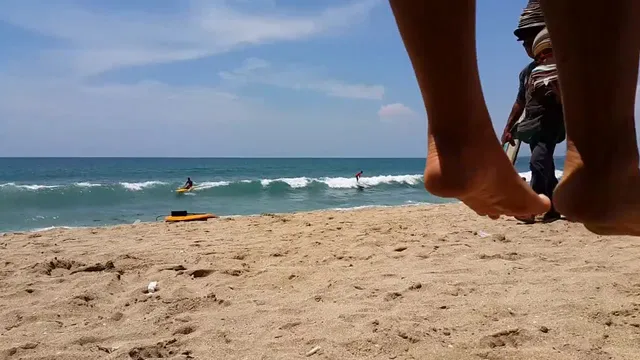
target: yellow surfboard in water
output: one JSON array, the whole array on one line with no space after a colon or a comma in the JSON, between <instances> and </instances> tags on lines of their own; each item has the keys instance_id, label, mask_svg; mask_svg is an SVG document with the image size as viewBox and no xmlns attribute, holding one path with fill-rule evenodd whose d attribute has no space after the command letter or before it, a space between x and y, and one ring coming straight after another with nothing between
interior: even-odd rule
<instances>
[{"instance_id":1,"label":"yellow surfboard in water","mask_svg":"<svg viewBox=\"0 0 640 360\"><path fill-rule=\"evenodd\" d=\"M195 188L196 187L192 187L188 189L184 188L180 188L175 191L178 193L182 193L189 192Z\"/></svg>"}]
</instances>

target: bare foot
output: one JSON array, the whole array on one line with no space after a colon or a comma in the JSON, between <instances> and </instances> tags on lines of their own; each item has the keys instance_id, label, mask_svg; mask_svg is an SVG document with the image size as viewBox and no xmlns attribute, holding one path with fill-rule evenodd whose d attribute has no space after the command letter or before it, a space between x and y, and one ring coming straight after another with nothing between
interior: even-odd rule
<instances>
[{"instance_id":1,"label":"bare foot","mask_svg":"<svg viewBox=\"0 0 640 360\"><path fill-rule=\"evenodd\" d=\"M425 188L431 193L437 196L449 198L456 198L460 200L480 215L487 215L493 218L503 215L528 217L548 212L551 206L550 200L545 195L537 195L517 173L500 146L494 133L491 132L483 136L477 136L472 140L465 142L458 139L441 139L429 133L429 145L425 175Z\"/></svg>"},{"instance_id":2,"label":"bare foot","mask_svg":"<svg viewBox=\"0 0 640 360\"><path fill-rule=\"evenodd\" d=\"M637 158L615 164L611 163L605 168L595 168L591 169L584 165L574 146L568 145L564 174L554 193L554 204L559 212L570 220L583 223L588 230L601 235L629 235L640 236L640 180L640 171Z\"/></svg>"},{"instance_id":3,"label":"bare foot","mask_svg":"<svg viewBox=\"0 0 640 360\"><path fill-rule=\"evenodd\" d=\"M558 211L571 220L581 222L592 232L604 235L640 235L640 175L634 114L638 76L640 33L640 0L620 0L607 2L607 6L589 7L583 5L579 0L563 1L541 0L540 4L552 39L554 56L557 64L567 135L567 152L563 176L554 193L554 203Z\"/></svg>"},{"instance_id":4,"label":"bare foot","mask_svg":"<svg viewBox=\"0 0 640 360\"><path fill-rule=\"evenodd\" d=\"M550 210L550 199L538 197L526 183L521 180L499 143L493 128L483 95L478 69L475 36L475 0L447 1L391 0L390 4L402 38L416 75L428 116L428 152L425 173L425 186L428 191L437 196L459 199L479 214L495 218L501 215L514 215L527 216L540 214Z\"/></svg>"}]
</instances>

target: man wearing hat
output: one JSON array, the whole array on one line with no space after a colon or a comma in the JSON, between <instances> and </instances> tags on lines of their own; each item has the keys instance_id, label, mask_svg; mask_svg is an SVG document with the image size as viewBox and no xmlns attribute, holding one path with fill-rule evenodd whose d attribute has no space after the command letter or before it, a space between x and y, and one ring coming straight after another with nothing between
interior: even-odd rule
<instances>
[{"instance_id":1,"label":"man wearing hat","mask_svg":"<svg viewBox=\"0 0 640 360\"><path fill-rule=\"evenodd\" d=\"M514 33L518 41L522 41L522 44L528 56L533 59L532 46L533 41L538 33L545 28L544 18L538 0L529 0L519 19L519 23ZM525 84L533 68L537 65L535 61L531 61L519 74L519 88L516 100L513 106L503 133L502 138L503 145L508 142L513 143L513 132L514 127L524 112L525 104Z\"/></svg>"},{"instance_id":2,"label":"man wearing hat","mask_svg":"<svg viewBox=\"0 0 640 360\"><path fill-rule=\"evenodd\" d=\"M551 199L554 189L558 182L555 176L555 165L553 159L553 155L557 141L563 139L564 132L556 131L558 127L540 126L541 118L556 123L560 122L562 130L564 129L561 104L551 104L544 100L540 101L537 97L532 97L528 88L532 72L539 64L536 60L532 46L535 40L541 41L541 37L536 38L545 28L544 18L538 0L530 0L520 16L518 27L513 33L523 45L529 57L533 59L520 73L518 94L509 117L502 136L502 144L509 143L514 144L514 137L530 145L531 153L530 163L531 177L530 185L537 194L544 194ZM560 214L553 208L544 216L543 221L552 221L560 218ZM533 222L532 218L518 218L522 221ZM550 43L547 32L544 38Z\"/></svg>"}]
</instances>

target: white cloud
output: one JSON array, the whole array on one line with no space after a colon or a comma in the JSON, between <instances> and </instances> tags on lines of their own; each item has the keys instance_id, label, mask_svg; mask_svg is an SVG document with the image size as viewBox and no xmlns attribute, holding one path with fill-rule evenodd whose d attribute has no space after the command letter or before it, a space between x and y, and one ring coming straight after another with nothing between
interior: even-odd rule
<instances>
[{"instance_id":1,"label":"white cloud","mask_svg":"<svg viewBox=\"0 0 640 360\"><path fill-rule=\"evenodd\" d=\"M378 116L383 120L394 120L401 119L414 118L417 114L411 109L405 105L401 103L391 103L393 104L382 105L378 112Z\"/></svg>"},{"instance_id":2,"label":"white cloud","mask_svg":"<svg viewBox=\"0 0 640 360\"><path fill-rule=\"evenodd\" d=\"M199 149L199 154L236 153L260 154L260 149L282 141L262 137L272 127L280 128L294 123L303 115L280 111L262 101L237 97L231 90L214 85L192 86L177 86L151 79L131 84L99 83L94 75L121 68L190 60L268 43L303 40L343 30L363 19L380 0L356 0L350 4L304 15L282 12L269 0L260 0L266 11L241 11L238 6L254 6L243 0L191 0L188 10L165 15L158 13L132 13L95 11L76 7L87 2L67 1L38 1L2 0L0 4L0 20L57 40L39 43L37 48L28 43L25 49L33 51L28 58L15 60L0 71L0 155L99 155L172 154L172 146ZM312 90L332 96L381 100L384 93L383 86L351 84L328 78L320 72L302 67L275 71L274 66L261 59L252 59L244 63L245 78L250 79L256 74L267 73L277 86ZM242 71L228 72L237 78L243 76ZM272 137L281 136L274 129ZM195 154L179 153L185 157Z\"/></svg>"},{"instance_id":3,"label":"white cloud","mask_svg":"<svg viewBox=\"0 0 640 360\"><path fill-rule=\"evenodd\" d=\"M0 77L0 156L282 156L405 156L421 153L424 140L408 127L371 127L370 116L346 111L341 108L285 108L281 110L256 100L241 98L218 89L190 86L186 87L172 86L155 82L144 82L133 84L84 85L65 80L35 81L17 77ZM372 149L370 143L386 143L390 148Z\"/></svg>"},{"instance_id":4,"label":"white cloud","mask_svg":"<svg viewBox=\"0 0 640 360\"><path fill-rule=\"evenodd\" d=\"M224 151L220 137L233 129L244 128L251 129L258 120L269 123L278 119L277 113L259 102L242 98L214 88L190 86L186 87L172 86L156 82L143 82L129 85L117 84L90 86L67 80L31 81L20 78L0 77L2 97L0 98L0 154L33 156L52 155L75 156L108 155L119 156L132 154L190 156L194 154L182 152L194 147L199 147L201 156L208 148L212 151ZM227 141L227 147L234 146L233 141Z\"/></svg>"},{"instance_id":5,"label":"white cloud","mask_svg":"<svg viewBox=\"0 0 640 360\"><path fill-rule=\"evenodd\" d=\"M0 110L6 120L2 126L19 126L25 130L30 127L37 128L67 126L73 118L72 127L65 130L77 130L94 127L124 130L138 127L157 126L167 129L179 124L183 126L205 126L215 124L248 120L259 113L251 112L257 105L247 106L247 100L217 89L204 87L178 87L150 81L128 85L114 84L91 86L65 80L31 81L20 78L0 77L3 87L12 91L3 91L3 95L0 99Z\"/></svg>"},{"instance_id":6,"label":"white cloud","mask_svg":"<svg viewBox=\"0 0 640 360\"><path fill-rule=\"evenodd\" d=\"M71 68L82 75L97 74L114 69L131 66L189 60L231 51L244 46L305 39L345 29L363 20L381 0L359 0L342 6L326 9L320 13L302 16L271 8L260 14L239 11L226 1L190 1L188 10L169 15L138 13L97 12L49 1L3 0L0 4L0 20L13 25L64 41L64 46L58 47L56 52L48 55L62 57Z\"/></svg>"},{"instance_id":7,"label":"white cloud","mask_svg":"<svg viewBox=\"0 0 640 360\"><path fill-rule=\"evenodd\" d=\"M299 66L289 66L283 69L277 69L268 62L262 59L254 58L248 58L239 68L229 71L224 71L219 73L220 77L225 80L238 84L256 83L291 89L316 91L324 94L328 96L357 99L362 99L381 100L384 95L384 87L380 85L352 84L333 79L329 79L317 73L312 69L306 68Z\"/></svg>"}]
</instances>

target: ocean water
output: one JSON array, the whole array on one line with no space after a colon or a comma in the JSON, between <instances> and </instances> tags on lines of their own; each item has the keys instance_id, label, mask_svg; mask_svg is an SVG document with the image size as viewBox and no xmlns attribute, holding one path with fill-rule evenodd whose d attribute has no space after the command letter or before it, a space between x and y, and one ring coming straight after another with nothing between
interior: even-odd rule
<instances>
[{"instance_id":1,"label":"ocean water","mask_svg":"<svg viewBox=\"0 0 640 360\"><path fill-rule=\"evenodd\" d=\"M186 210L190 212L210 212L220 215L243 215L328 209L346 209L360 207L452 202L431 195L424 190L422 176L425 160L419 158L397 159L306 159L190 158L186 159L170 158L0 158L0 232L34 230L58 227L99 226L159 220L173 210ZM197 190L184 194L178 194L174 191L183 184L188 176L194 181ZM527 158L520 158L515 166L522 175L529 179ZM354 174L361 170L365 172L359 183L367 187L363 190L357 190ZM556 162L560 176L563 159L559 157Z\"/></svg>"}]
</instances>

